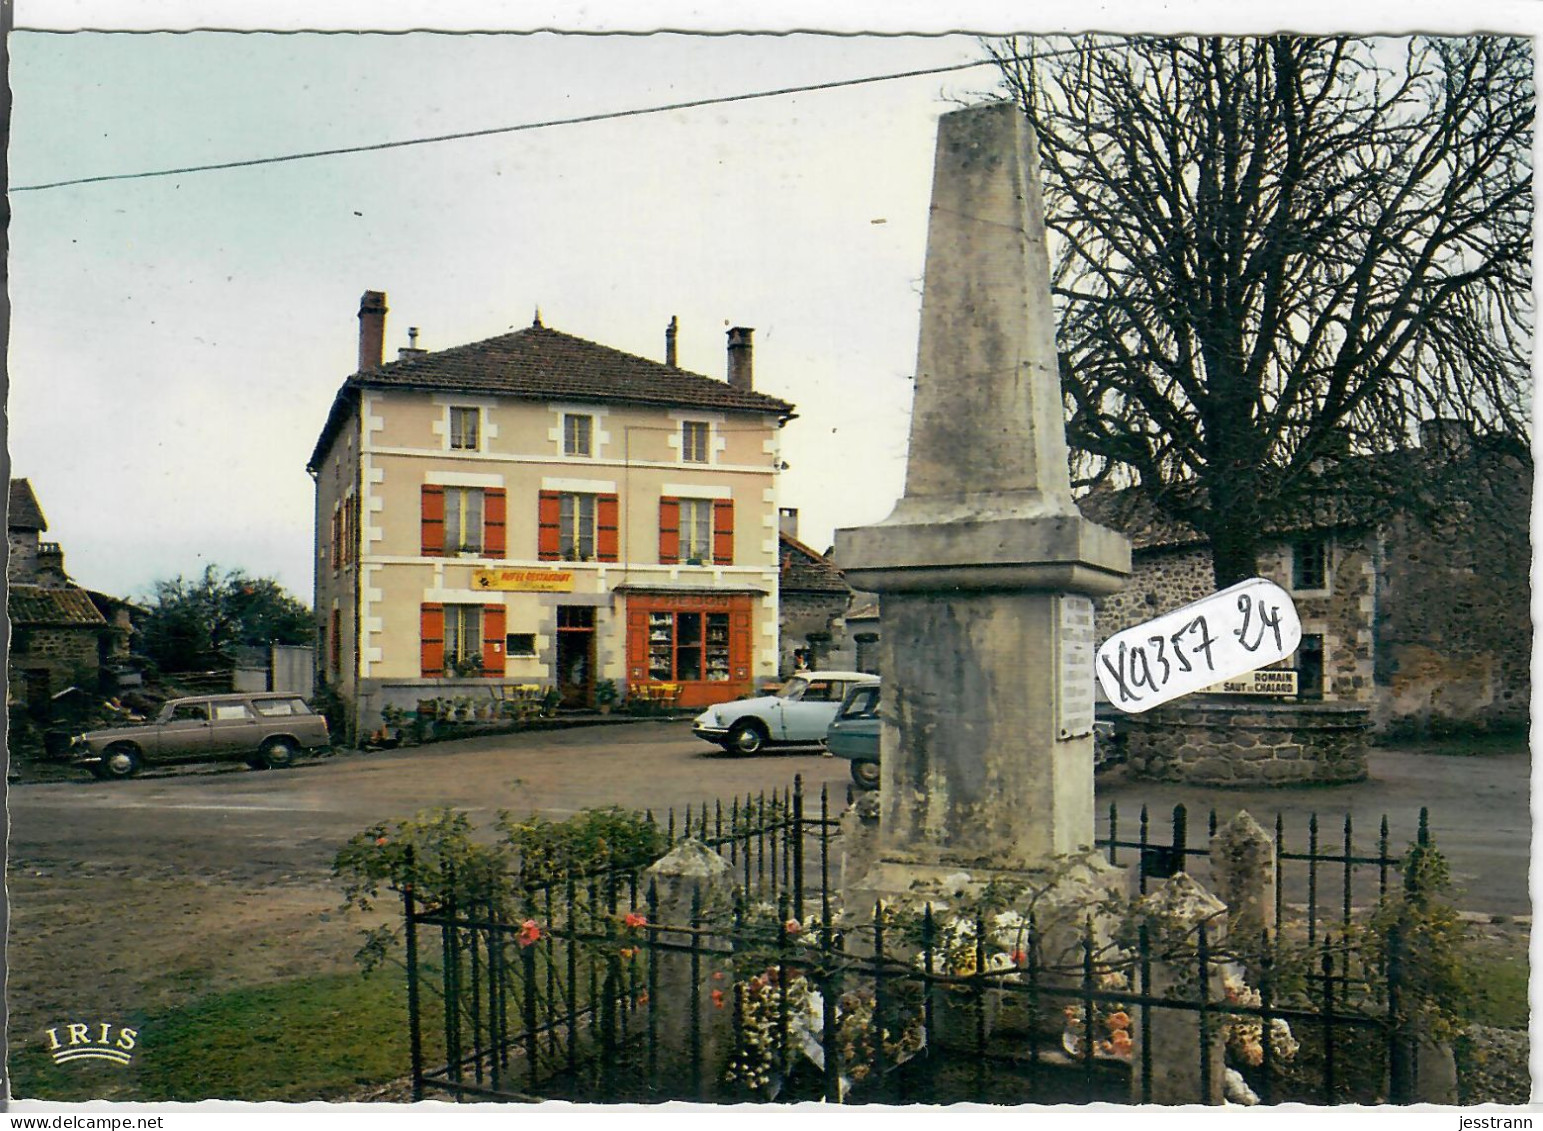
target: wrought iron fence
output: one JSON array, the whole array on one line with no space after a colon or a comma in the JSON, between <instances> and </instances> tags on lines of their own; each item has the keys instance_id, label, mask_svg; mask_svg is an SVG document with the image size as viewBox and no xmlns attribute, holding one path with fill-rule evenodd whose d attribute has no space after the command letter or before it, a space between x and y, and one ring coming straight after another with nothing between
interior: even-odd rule
<instances>
[{"instance_id":1,"label":"wrought iron fence","mask_svg":"<svg viewBox=\"0 0 1543 1131\"><path fill-rule=\"evenodd\" d=\"M1257 939L1219 942L1206 922L1177 937L1139 922L1122 938L1099 937L1090 921L1072 930L1009 911L961 918L928 906L915 915L876 907L853 919L840 916L832 883L838 822L826 789L812 806L798 781L791 789L668 813L658 820L671 844L698 840L727 865L735 893L732 905L716 905L698 887L688 905L673 904L636 868L519 886L513 900L423 905L404 891L413 1096L606 1102L804 1100L900 1103L1206 1102L1222 1092L1263 1102L1362 1103L1412 1101L1415 1064L1404 941L1395 928L1369 953L1354 943L1362 907L1387 894L1399 860L1390 855L1385 818L1373 852L1357 852L1349 820L1333 849L1321 842L1314 817L1301 850L1276 821L1276 891L1301 888L1306 904L1276 902L1274 928ZM1207 852L1187 842L1187 814L1179 806L1161 843L1144 808L1135 840L1124 840L1113 808L1097 848L1113 864L1134 863L1138 891ZM1418 837L1429 843L1424 811Z\"/></svg>"}]
</instances>

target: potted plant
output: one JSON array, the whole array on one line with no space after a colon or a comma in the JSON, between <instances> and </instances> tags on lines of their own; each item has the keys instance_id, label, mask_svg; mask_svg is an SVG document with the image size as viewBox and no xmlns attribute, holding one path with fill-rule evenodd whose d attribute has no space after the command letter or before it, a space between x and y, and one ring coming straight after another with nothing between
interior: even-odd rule
<instances>
[{"instance_id":1,"label":"potted plant","mask_svg":"<svg viewBox=\"0 0 1543 1131\"><path fill-rule=\"evenodd\" d=\"M541 713L543 717L554 717L561 700L561 694L556 687L549 687L544 693L541 700Z\"/></svg>"},{"instance_id":2,"label":"potted plant","mask_svg":"<svg viewBox=\"0 0 1543 1131\"><path fill-rule=\"evenodd\" d=\"M609 715L618 698L618 691L614 681L610 679L602 679L596 685L594 692L595 703L601 715Z\"/></svg>"}]
</instances>

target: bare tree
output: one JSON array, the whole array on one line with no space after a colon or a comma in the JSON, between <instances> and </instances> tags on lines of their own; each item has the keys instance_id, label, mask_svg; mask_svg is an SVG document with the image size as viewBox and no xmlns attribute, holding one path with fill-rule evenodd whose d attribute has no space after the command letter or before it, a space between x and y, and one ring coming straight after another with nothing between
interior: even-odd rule
<instances>
[{"instance_id":1,"label":"bare tree","mask_svg":"<svg viewBox=\"0 0 1543 1131\"><path fill-rule=\"evenodd\" d=\"M1210 540L1218 585L1254 574L1259 535L1302 509L1316 492L1346 490L1334 470L1354 467L1354 487L1369 499L1386 499L1406 485L1362 457L1402 449L1419 421L1441 417L1526 444L1529 411L1532 73L1531 46L1522 39L1195 38L1095 39L1010 39L985 45L1039 134L1072 449L1079 483L1139 484L1167 516L1190 524Z\"/></svg>"}]
</instances>

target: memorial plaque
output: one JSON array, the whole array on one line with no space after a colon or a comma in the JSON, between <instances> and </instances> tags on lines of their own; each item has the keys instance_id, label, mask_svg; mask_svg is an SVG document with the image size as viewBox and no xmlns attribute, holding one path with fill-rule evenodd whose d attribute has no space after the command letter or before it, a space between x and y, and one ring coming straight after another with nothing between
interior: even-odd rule
<instances>
[{"instance_id":1,"label":"memorial plaque","mask_svg":"<svg viewBox=\"0 0 1543 1131\"><path fill-rule=\"evenodd\" d=\"M1061 595L1058 600L1056 653L1058 686L1056 721L1057 737L1062 740L1086 736L1092 732L1094 722L1095 650L1094 608L1092 599L1082 595Z\"/></svg>"}]
</instances>

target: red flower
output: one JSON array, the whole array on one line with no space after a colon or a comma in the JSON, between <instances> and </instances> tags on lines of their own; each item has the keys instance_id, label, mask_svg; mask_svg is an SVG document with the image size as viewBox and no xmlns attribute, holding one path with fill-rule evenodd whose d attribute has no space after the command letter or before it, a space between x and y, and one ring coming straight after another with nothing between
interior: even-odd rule
<instances>
[{"instance_id":1,"label":"red flower","mask_svg":"<svg viewBox=\"0 0 1543 1131\"><path fill-rule=\"evenodd\" d=\"M383 835L376 839L376 847L384 847L388 842L388 838Z\"/></svg>"},{"instance_id":2,"label":"red flower","mask_svg":"<svg viewBox=\"0 0 1543 1131\"><path fill-rule=\"evenodd\" d=\"M647 925L647 917L642 912L628 912L624 918L624 925L629 928L640 928Z\"/></svg>"},{"instance_id":3,"label":"red flower","mask_svg":"<svg viewBox=\"0 0 1543 1131\"><path fill-rule=\"evenodd\" d=\"M1022 967L1027 965L1028 954L1022 949L1012 951L1011 960L1016 966Z\"/></svg>"},{"instance_id":4,"label":"red flower","mask_svg":"<svg viewBox=\"0 0 1543 1131\"><path fill-rule=\"evenodd\" d=\"M534 920L526 920L515 938L517 943L521 948L526 948L539 941L542 936L542 931L538 923Z\"/></svg>"},{"instance_id":5,"label":"red flower","mask_svg":"<svg viewBox=\"0 0 1543 1131\"><path fill-rule=\"evenodd\" d=\"M718 1008L723 1008L725 1004L724 995L722 989L715 989L711 991L711 999L714 1006Z\"/></svg>"},{"instance_id":6,"label":"red flower","mask_svg":"<svg viewBox=\"0 0 1543 1131\"><path fill-rule=\"evenodd\" d=\"M646 990L638 993L636 1000L636 1003L640 1006L647 1004L649 1000L649 996Z\"/></svg>"},{"instance_id":7,"label":"red flower","mask_svg":"<svg viewBox=\"0 0 1543 1131\"><path fill-rule=\"evenodd\" d=\"M796 919L789 919L784 926L786 933L790 935L798 935L803 929L801 923Z\"/></svg>"}]
</instances>

